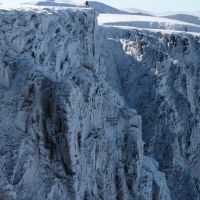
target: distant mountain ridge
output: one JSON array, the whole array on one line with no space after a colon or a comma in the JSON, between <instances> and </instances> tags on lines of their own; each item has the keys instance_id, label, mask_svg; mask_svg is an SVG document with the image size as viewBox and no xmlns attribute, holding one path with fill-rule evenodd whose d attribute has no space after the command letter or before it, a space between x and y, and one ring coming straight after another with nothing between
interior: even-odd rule
<instances>
[{"instance_id":1,"label":"distant mountain ridge","mask_svg":"<svg viewBox=\"0 0 200 200\"><path fill-rule=\"evenodd\" d=\"M100 2L94 1L89 1L89 5L90 7L95 9L101 13L108 14L106 13L113 14L130 14L129 12L123 11L116 8L112 7Z\"/></svg>"},{"instance_id":2,"label":"distant mountain ridge","mask_svg":"<svg viewBox=\"0 0 200 200\"><path fill-rule=\"evenodd\" d=\"M165 18L177 20L189 23L191 23L195 24L200 25L200 17L194 16L195 15L181 14L176 14L174 15L164 16Z\"/></svg>"},{"instance_id":3,"label":"distant mountain ridge","mask_svg":"<svg viewBox=\"0 0 200 200\"><path fill-rule=\"evenodd\" d=\"M61 3L63 2L49 1L39 1L34 5L41 6L52 6L67 7L77 7L77 5L70 1L72 3L63 3L65 2Z\"/></svg>"},{"instance_id":4,"label":"distant mountain ridge","mask_svg":"<svg viewBox=\"0 0 200 200\"><path fill-rule=\"evenodd\" d=\"M113 14L130 14L129 12L120 10L116 8L112 7L100 2L94 1L89 1L89 5L90 7L95 9L96 10L100 13L101 13L108 14L106 13ZM30 4L40 6L48 6L71 7L85 7L84 4L78 4L73 1L67 1L69 0L63 1L55 1L48 0L44 1L39 1L35 3L27 3Z\"/></svg>"},{"instance_id":5,"label":"distant mountain ridge","mask_svg":"<svg viewBox=\"0 0 200 200\"><path fill-rule=\"evenodd\" d=\"M96 10L100 13L107 14L132 14L147 15L151 15L151 13L147 12L146 11L134 8L126 9L118 9L100 2L96 1L89 1L89 7L94 9ZM84 7L86 6L82 3L79 3L79 4L74 1L66 0L60 1L54 0L56 1L46 0L47 1L43 0L44 1L39 1L35 3L27 3L25 4L30 4L40 6L48 6L71 7Z\"/></svg>"},{"instance_id":6,"label":"distant mountain ridge","mask_svg":"<svg viewBox=\"0 0 200 200\"><path fill-rule=\"evenodd\" d=\"M122 9L125 11L131 14L136 14L149 15L153 15L153 14L144 10L139 9L135 8L125 8L127 9Z\"/></svg>"}]
</instances>

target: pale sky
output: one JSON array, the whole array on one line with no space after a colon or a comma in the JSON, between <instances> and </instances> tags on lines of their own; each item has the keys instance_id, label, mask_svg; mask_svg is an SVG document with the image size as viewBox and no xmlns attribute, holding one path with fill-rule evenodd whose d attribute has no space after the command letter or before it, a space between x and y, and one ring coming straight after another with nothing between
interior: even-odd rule
<instances>
[{"instance_id":1,"label":"pale sky","mask_svg":"<svg viewBox=\"0 0 200 200\"><path fill-rule=\"evenodd\" d=\"M112 6L119 8L135 8L153 12L176 11L186 11L190 12L195 11L199 11L200 13L200 0L99 0L100 2L105 3ZM0 2L5 3L16 3L31 2L35 2L39 0L0 0ZM85 0L75 0L74 1L82 2ZM62 0L60 1L64 1L66 0Z\"/></svg>"}]
</instances>

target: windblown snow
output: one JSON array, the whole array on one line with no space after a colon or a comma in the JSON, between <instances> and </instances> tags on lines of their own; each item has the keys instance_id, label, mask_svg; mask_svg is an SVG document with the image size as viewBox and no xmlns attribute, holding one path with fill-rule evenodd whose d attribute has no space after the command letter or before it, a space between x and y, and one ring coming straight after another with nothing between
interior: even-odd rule
<instances>
[{"instance_id":1,"label":"windblown snow","mask_svg":"<svg viewBox=\"0 0 200 200\"><path fill-rule=\"evenodd\" d=\"M180 20L168 19L163 17L159 17L142 15L131 15L111 14L101 14L98 19L100 25L118 26L125 27L133 27L145 29L151 29L158 30L156 29L167 30L182 31L191 32L195 32L199 33L200 31L200 25L196 24L179 21Z\"/></svg>"},{"instance_id":2,"label":"windblown snow","mask_svg":"<svg viewBox=\"0 0 200 200\"><path fill-rule=\"evenodd\" d=\"M36 6L7 8L1 5L0 10L0 164L0 200L130 200L200 200L200 139L199 135L200 125L199 99L200 91L199 83L200 51L199 25L158 18L152 16L100 14L98 20L96 11L92 9L76 8L67 8L55 6L43 7ZM169 30L179 30L180 32L165 31L167 26ZM197 33L187 33L183 27L187 27L188 31ZM156 24L151 24L156 19Z\"/></svg>"}]
</instances>

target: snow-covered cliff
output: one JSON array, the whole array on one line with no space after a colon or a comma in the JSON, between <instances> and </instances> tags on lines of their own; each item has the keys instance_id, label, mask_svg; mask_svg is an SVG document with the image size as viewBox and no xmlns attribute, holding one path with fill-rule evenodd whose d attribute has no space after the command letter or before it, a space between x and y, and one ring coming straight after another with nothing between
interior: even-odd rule
<instances>
[{"instance_id":1,"label":"snow-covered cliff","mask_svg":"<svg viewBox=\"0 0 200 200\"><path fill-rule=\"evenodd\" d=\"M200 178L198 172L199 163L198 112L198 93L199 37L176 35L166 35L144 31L129 31L111 28L98 28L95 11L82 9L46 8L21 8L19 9L5 9L0 11L0 157L0 199L36 200L93 200L97 199L110 200L151 200L189 199L188 195L194 199L199 199L199 191L198 186Z\"/></svg>"},{"instance_id":2,"label":"snow-covered cliff","mask_svg":"<svg viewBox=\"0 0 200 200\"><path fill-rule=\"evenodd\" d=\"M107 38L103 48L109 48L109 54L103 54L104 58L107 57L105 65L113 67L107 67L107 80L114 89L124 97L125 101L130 108L135 108L142 117L142 137L145 143L144 148L145 155L151 156L159 162L161 171L165 173L170 191L171 197L176 200L181 199L187 200L194 199L196 200L200 198L200 175L199 171L200 167L200 139L199 135L200 127L199 98L200 92L199 88L200 52L200 37L196 35L192 35L184 33L155 32L140 30L122 30L115 28L103 28L102 30L104 37Z\"/></svg>"}]
</instances>

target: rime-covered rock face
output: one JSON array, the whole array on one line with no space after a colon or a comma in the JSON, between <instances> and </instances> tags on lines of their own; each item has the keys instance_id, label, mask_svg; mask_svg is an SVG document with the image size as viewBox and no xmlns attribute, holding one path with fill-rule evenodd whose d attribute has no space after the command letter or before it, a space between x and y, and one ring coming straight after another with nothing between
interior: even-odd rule
<instances>
[{"instance_id":1,"label":"rime-covered rock face","mask_svg":"<svg viewBox=\"0 0 200 200\"><path fill-rule=\"evenodd\" d=\"M109 66L112 65L112 68L107 68L107 79L112 87L124 97L126 102L130 107L135 108L142 117L142 133L145 144L144 149L144 154L153 157L159 162L161 171L165 173L170 191L172 199L182 199L187 200L200 198L200 175L199 171L200 165L200 135L199 137L200 125L199 99L200 93L199 89L200 53L200 37L182 33L155 33L142 30L121 30L113 28L102 28L103 35L108 38L105 44L109 47L111 53L108 55L109 59L107 59L105 65Z\"/></svg>"},{"instance_id":2,"label":"rime-covered rock face","mask_svg":"<svg viewBox=\"0 0 200 200\"><path fill-rule=\"evenodd\" d=\"M96 21L96 13L92 10L80 10L51 8L41 9L0 10L0 161L0 199L25 200L56 200L94 200L98 199L109 200L143 200L198 199L199 169L198 107L198 93L199 37L175 35L164 35L156 33L99 28Z\"/></svg>"},{"instance_id":3,"label":"rime-covered rock face","mask_svg":"<svg viewBox=\"0 0 200 200\"><path fill-rule=\"evenodd\" d=\"M57 199L62 200L70 199L74 200L110 199L131 199L138 196L138 191L143 163L143 142L141 136L141 119L136 111L125 106L122 98L107 85L104 79L105 69L102 65L103 59L99 57L98 37L95 11L51 9L37 10L25 9L27 10L0 10L0 17L1 34L0 53L1 60L0 69L0 165L0 198L23 200L33 199L42 200L46 199L53 200ZM149 174L154 174L149 168Z\"/></svg>"}]
</instances>

